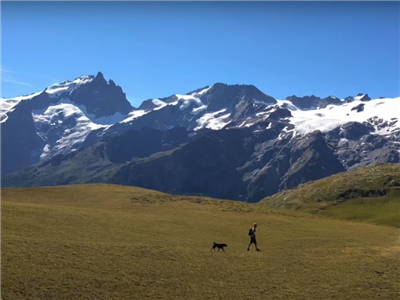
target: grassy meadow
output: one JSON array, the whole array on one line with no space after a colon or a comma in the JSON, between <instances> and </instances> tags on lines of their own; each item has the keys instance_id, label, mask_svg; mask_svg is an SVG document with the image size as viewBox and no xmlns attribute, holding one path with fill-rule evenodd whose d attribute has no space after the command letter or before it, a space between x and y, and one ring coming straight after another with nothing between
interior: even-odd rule
<instances>
[{"instance_id":1,"label":"grassy meadow","mask_svg":"<svg viewBox=\"0 0 400 300\"><path fill-rule=\"evenodd\" d=\"M112 185L82 185L32 188L7 188L1 190L1 233L2 247L1 266L2 270L1 295L3 300L35 299L282 299L398 299L400 295L400 232L399 228L323 217L291 209L273 208L264 205L197 197L175 196L138 188ZM258 223L258 239L260 252L246 250L249 241L247 232L254 222ZM226 252L210 251L213 241L228 244Z\"/></svg>"},{"instance_id":2,"label":"grassy meadow","mask_svg":"<svg viewBox=\"0 0 400 300\"><path fill-rule=\"evenodd\" d=\"M295 188L284 191L263 199L259 204L273 207L278 207L292 209L338 219L345 220L361 221L379 225L391 226L400 228L400 164L379 164L360 168L347 172L336 174L326 178L306 183Z\"/></svg>"}]
</instances>

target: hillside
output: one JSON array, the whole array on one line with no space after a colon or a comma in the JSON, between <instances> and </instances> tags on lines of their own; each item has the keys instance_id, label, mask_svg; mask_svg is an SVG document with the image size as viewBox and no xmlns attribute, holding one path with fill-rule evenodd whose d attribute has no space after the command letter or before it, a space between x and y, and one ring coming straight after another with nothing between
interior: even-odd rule
<instances>
[{"instance_id":1,"label":"hillside","mask_svg":"<svg viewBox=\"0 0 400 300\"><path fill-rule=\"evenodd\" d=\"M322 218L296 211L273 208L255 204L198 197L174 196L144 189L122 186L93 184L86 185L28 188L2 188L2 299L207 299L395 299L400 292L398 260L400 256L399 232L396 228ZM258 223L258 239L261 252L246 251L248 241L247 230L254 222ZM228 243L225 253L210 251L213 241Z\"/></svg>"},{"instance_id":2,"label":"hillside","mask_svg":"<svg viewBox=\"0 0 400 300\"><path fill-rule=\"evenodd\" d=\"M372 166L364 167L347 172L336 174L326 178L306 183L295 188L284 191L263 199L260 203L266 205L274 207L281 207L312 212L343 219L351 219L368 221L379 224L383 224L400 227L400 164L379 164Z\"/></svg>"}]
</instances>

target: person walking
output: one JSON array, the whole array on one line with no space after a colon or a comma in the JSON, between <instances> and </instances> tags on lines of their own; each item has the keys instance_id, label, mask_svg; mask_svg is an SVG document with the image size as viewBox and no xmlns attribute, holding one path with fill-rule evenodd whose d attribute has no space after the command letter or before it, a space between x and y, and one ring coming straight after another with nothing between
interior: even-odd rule
<instances>
[{"instance_id":1,"label":"person walking","mask_svg":"<svg viewBox=\"0 0 400 300\"><path fill-rule=\"evenodd\" d=\"M247 251L251 250L250 249L251 244L254 244L256 248L257 251L260 251L257 246L256 235L257 224L255 222L253 226L253 227L249 229L249 233L248 233L250 237L250 242L248 246Z\"/></svg>"}]
</instances>

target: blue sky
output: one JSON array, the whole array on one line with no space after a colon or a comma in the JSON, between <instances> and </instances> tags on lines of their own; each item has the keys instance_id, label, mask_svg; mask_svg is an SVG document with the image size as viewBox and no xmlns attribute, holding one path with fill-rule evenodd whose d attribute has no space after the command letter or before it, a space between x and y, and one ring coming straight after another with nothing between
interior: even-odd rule
<instances>
[{"instance_id":1,"label":"blue sky","mask_svg":"<svg viewBox=\"0 0 400 300\"><path fill-rule=\"evenodd\" d=\"M142 2L5 2L1 1L1 96L7 98L39 91L54 83L73 79L81 75L94 75L99 71L122 87L129 100L137 107L145 99L164 97L177 93L183 94L198 88L218 82L233 84L253 84L265 93L279 99L292 95L303 96L313 94L322 97L333 95L341 98L359 93L367 93L372 97L399 97L400 21L400 2Z\"/></svg>"}]
</instances>

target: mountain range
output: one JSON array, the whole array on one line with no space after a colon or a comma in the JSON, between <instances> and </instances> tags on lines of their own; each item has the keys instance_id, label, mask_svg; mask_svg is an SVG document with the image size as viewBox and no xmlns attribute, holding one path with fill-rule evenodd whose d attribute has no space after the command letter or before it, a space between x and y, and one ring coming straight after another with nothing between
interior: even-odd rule
<instances>
[{"instance_id":1,"label":"mountain range","mask_svg":"<svg viewBox=\"0 0 400 300\"><path fill-rule=\"evenodd\" d=\"M311 181L364 166L380 163L398 163L400 159L400 97L371 99L366 93L340 99L334 96L322 98L313 95L302 97L293 95L283 99L276 99L252 85L232 85L217 83L183 94L176 94L161 98L144 100L139 107L132 107L121 87L111 80L106 80L100 71L97 75L83 76L51 86L39 92L24 96L1 100L1 160L2 186L35 186L103 182L137 186L177 194L199 195L254 202L283 190Z\"/></svg>"}]
</instances>

